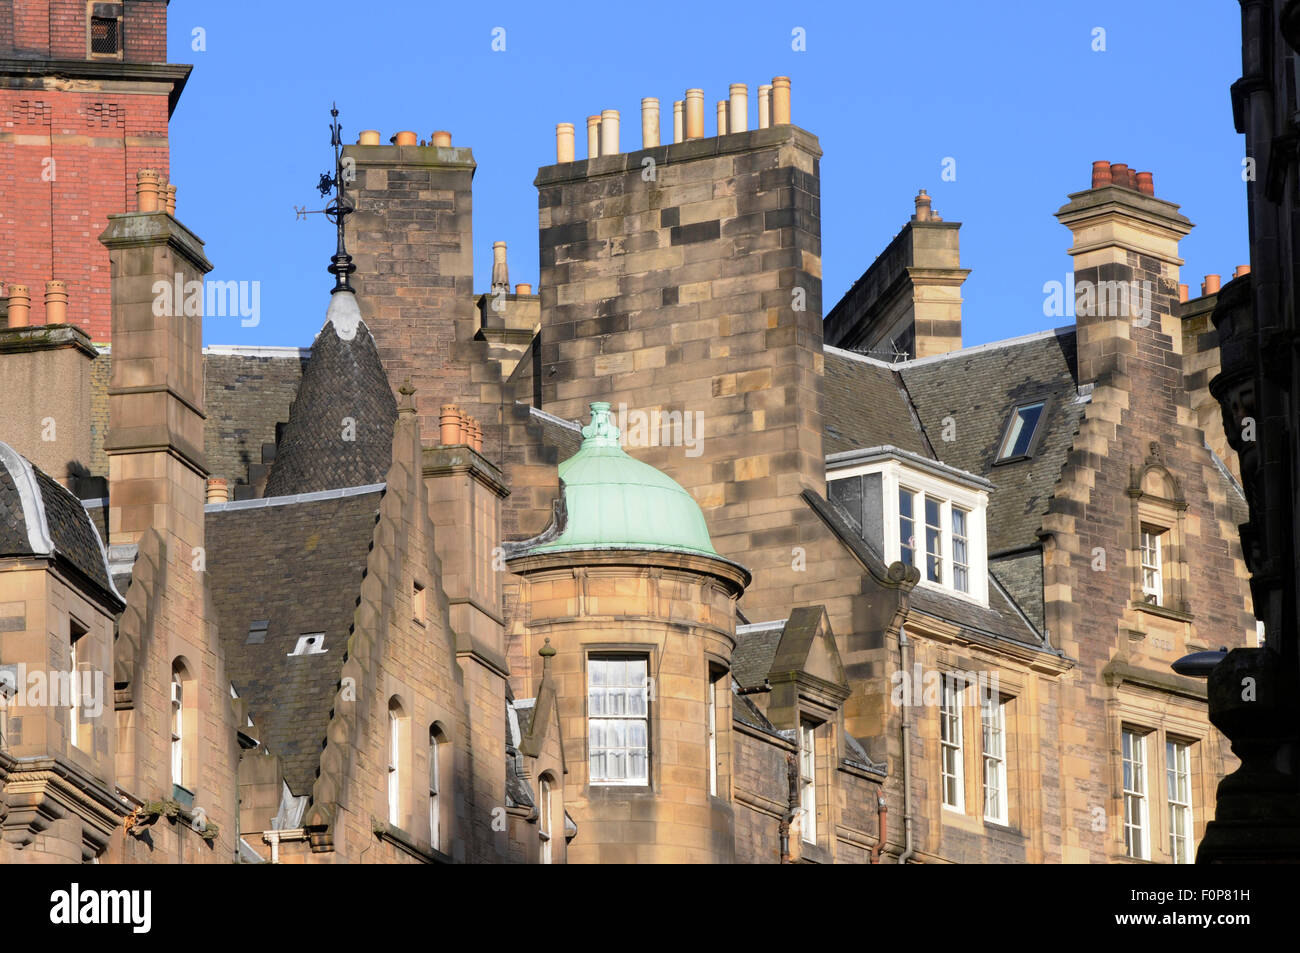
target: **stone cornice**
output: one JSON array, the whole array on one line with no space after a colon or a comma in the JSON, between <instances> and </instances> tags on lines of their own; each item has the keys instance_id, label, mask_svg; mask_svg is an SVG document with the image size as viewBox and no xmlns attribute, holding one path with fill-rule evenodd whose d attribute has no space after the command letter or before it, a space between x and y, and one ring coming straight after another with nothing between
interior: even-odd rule
<instances>
[{"instance_id":1,"label":"stone cornice","mask_svg":"<svg viewBox=\"0 0 1300 953\"><path fill-rule=\"evenodd\" d=\"M168 109L170 117L185 86L193 67L185 64L132 63L119 61L0 57L0 86L28 86L33 81L51 77L124 82L155 83L170 85ZM12 79L19 82L5 82Z\"/></svg>"}]
</instances>

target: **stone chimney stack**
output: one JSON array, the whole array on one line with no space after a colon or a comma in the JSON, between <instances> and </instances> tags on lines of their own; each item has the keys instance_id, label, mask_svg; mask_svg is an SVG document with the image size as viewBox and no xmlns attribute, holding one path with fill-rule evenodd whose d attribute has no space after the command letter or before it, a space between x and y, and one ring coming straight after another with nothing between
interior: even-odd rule
<instances>
[{"instance_id":1,"label":"stone chimney stack","mask_svg":"<svg viewBox=\"0 0 1300 953\"><path fill-rule=\"evenodd\" d=\"M961 287L971 270L960 268L959 243L960 223L943 221L934 211L931 198L923 188L914 199L916 213L825 319L824 334L828 345L864 352L883 360L931 356L961 349Z\"/></svg>"},{"instance_id":2,"label":"stone chimney stack","mask_svg":"<svg viewBox=\"0 0 1300 953\"><path fill-rule=\"evenodd\" d=\"M1079 382L1099 381L1125 369L1124 356L1137 353L1136 336L1144 333L1151 336L1151 346L1182 353L1182 327L1178 318L1179 242L1193 226L1178 210L1178 206L1155 196L1152 174L1132 171L1125 163L1093 162L1091 188L1069 195L1070 201L1055 214L1074 237L1069 253L1074 259L1074 306L1078 330Z\"/></svg>"},{"instance_id":3,"label":"stone chimney stack","mask_svg":"<svg viewBox=\"0 0 1300 953\"><path fill-rule=\"evenodd\" d=\"M202 353L203 276L213 268L204 255L202 241L152 201L155 210L112 215L99 240L108 248L111 266L112 314L112 368L109 386L109 427L104 447L109 458L109 533L112 544L136 543L150 527L185 549L203 546L203 508L208 474L204 454L204 403ZM157 188L146 175L140 182L141 191Z\"/></svg>"}]
</instances>

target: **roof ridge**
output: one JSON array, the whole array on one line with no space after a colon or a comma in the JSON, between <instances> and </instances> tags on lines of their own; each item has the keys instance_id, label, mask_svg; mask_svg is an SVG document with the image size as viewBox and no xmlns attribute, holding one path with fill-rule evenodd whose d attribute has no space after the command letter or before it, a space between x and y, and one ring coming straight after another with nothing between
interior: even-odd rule
<instances>
[{"instance_id":1,"label":"roof ridge","mask_svg":"<svg viewBox=\"0 0 1300 953\"><path fill-rule=\"evenodd\" d=\"M1016 337L987 343L944 353L920 358L916 358L890 366L895 369L909 368L1000 349L1054 337L1058 337L1077 332L1076 325L1067 325Z\"/></svg>"}]
</instances>

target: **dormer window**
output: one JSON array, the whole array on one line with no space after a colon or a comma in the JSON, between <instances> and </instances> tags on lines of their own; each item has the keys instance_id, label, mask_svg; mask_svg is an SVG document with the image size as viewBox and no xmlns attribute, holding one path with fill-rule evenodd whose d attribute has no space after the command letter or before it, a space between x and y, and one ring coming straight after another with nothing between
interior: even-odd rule
<instances>
[{"instance_id":1,"label":"dormer window","mask_svg":"<svg viewBox=\"0 0 1300 953\"><path fill-rule=\"evenodd\" d=\"M1034 447L1039 423L1044 411L1045 401L1038 402L1017 406L1011 414L997 458L999 463L1022 459L1029 456Z\"/></svg>"},{"instance_id":2,"label":"dormer window","mask_svg":"<svg viewBox=\"0 0 1300 953\"><path fill-rule=\"evenodd\" d=\"M887 564L897 560L920 571L921 585L935 587L987 604L988 592L985 526L989 484L986 480L936 461L888 446L834 454L827 458L828 496L849 519L850 524Z\"/></svg>"}]
</instances>

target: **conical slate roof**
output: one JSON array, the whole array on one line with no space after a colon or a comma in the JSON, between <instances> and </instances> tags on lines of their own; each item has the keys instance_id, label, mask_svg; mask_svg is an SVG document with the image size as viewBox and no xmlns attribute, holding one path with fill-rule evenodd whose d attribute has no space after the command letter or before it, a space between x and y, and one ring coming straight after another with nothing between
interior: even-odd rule
<instances>
[{"instance_id":1,"label":"conical slate roof","mask_svg":"<svg viewBox=\"0 0 1300 953\"><path fill-rule=\"evenodd\" d=\"M332 295L325 323L315 341L268 477L264 496L282 496L382 483L391 464L393 429L397 414L396 403L372 336L362 319L354 294L344 291Z\"/></svg>"}]
</instances>

